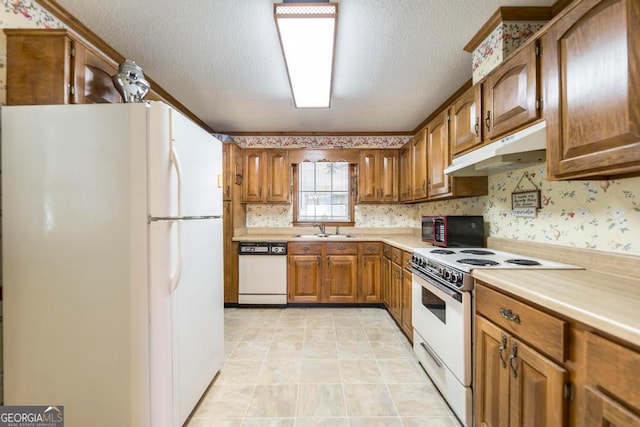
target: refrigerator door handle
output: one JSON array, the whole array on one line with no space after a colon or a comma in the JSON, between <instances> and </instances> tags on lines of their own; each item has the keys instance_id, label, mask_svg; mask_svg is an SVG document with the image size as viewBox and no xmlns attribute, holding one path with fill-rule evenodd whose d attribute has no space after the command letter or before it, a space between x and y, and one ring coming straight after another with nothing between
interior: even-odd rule
<instances>
[{"instance_id":1,"label":"refrigerator door handle","mask_svg":"<svg viewBox=\"0 0 640 427\"><path fill-rule=\"evenodd\" d=\"M170 157L171 163L173 163L175 167L177 175L177 201L178 217L181 217L182 213L181 208L181 202L182 196L181 198L182 184L182 169L179 158L175 149L174 143L175 141L172 137L170 148Z\"/></svg>"},{"instance_id":2,"label":"refrigerator door handle","mask_svg":"<svg viewBox=\"0 0 640 427\"><path fill-rule=\"evenodd\" d=\"M174 221L177 227L178 233L178 238L177 246L178 252L178 260L177 264L176 269L170 280L170 292L173 293L176 291L181 275L183 266L182 251L182 221Z\"/></svg>"}]
</instances>

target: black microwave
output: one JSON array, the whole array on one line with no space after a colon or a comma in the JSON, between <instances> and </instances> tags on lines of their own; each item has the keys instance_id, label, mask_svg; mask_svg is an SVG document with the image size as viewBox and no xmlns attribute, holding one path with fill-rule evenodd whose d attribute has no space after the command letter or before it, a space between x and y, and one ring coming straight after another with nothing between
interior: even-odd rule
<instances>
[{"instance_id":1,"label":"black microwave","mask_svg":"<svg viewBox=\"0 0 640 427\"><path fill-rule=\"evenodd\" d=\"M437 246L450 247L485 247L484 225L483 216L456 216L446 215L444 216L422 216L422 240Z\"/></svg>"}]
</instances>

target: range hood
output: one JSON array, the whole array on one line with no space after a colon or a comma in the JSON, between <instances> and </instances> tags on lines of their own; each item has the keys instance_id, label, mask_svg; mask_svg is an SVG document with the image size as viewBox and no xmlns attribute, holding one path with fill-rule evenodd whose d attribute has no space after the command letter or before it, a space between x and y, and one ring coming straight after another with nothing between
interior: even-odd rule
<instances>
[{"instance_id":1,"label":"range hood","mask_svg":"<svg viewBox=\"0 0 640 427\"><path fill-rule=\"evenodd\" d=\"M451 165L443 171L446 175L455 176L486 176L492 171L510 169L525 166L529 164L537 163L545 160L546 146L546 122L542 121L536 124L454 159Z\"/></svg>"}]
</instances>

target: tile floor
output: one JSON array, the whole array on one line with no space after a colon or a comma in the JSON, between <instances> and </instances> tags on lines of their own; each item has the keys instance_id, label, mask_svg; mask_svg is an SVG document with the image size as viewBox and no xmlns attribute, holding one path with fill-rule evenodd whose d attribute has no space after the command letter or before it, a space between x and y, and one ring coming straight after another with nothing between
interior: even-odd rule
<instances>
[{"instance_id":1,"label":"tile floor","mask_svg":"<svg viewBox=\"0 0 640 427\"><path fill-rule=\"evenodd\" d=\"M271 309L225 309L225 362L220 373L205 395L187 423L188 427L219 426L329 426L333 427L420 426L447 427L460 425L415 359L409 342L386 311L378 308L275 308Z\"/></svg>"}]
</instances>

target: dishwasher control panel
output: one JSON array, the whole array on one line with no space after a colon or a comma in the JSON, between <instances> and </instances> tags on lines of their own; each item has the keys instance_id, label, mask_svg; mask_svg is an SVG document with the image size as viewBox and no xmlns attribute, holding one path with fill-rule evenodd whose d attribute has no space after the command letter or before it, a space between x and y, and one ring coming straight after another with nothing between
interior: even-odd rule
<instances>
[{"instance_id":1,"label":"dishwasher control panel","mask_svg":"<svg viewBox=\"0 0 640 427\"><path fill-rule=\"evenodd\" d=\"M287 242L239 242L239 255L287 255Z\"/></svg>"}]
</instances>

